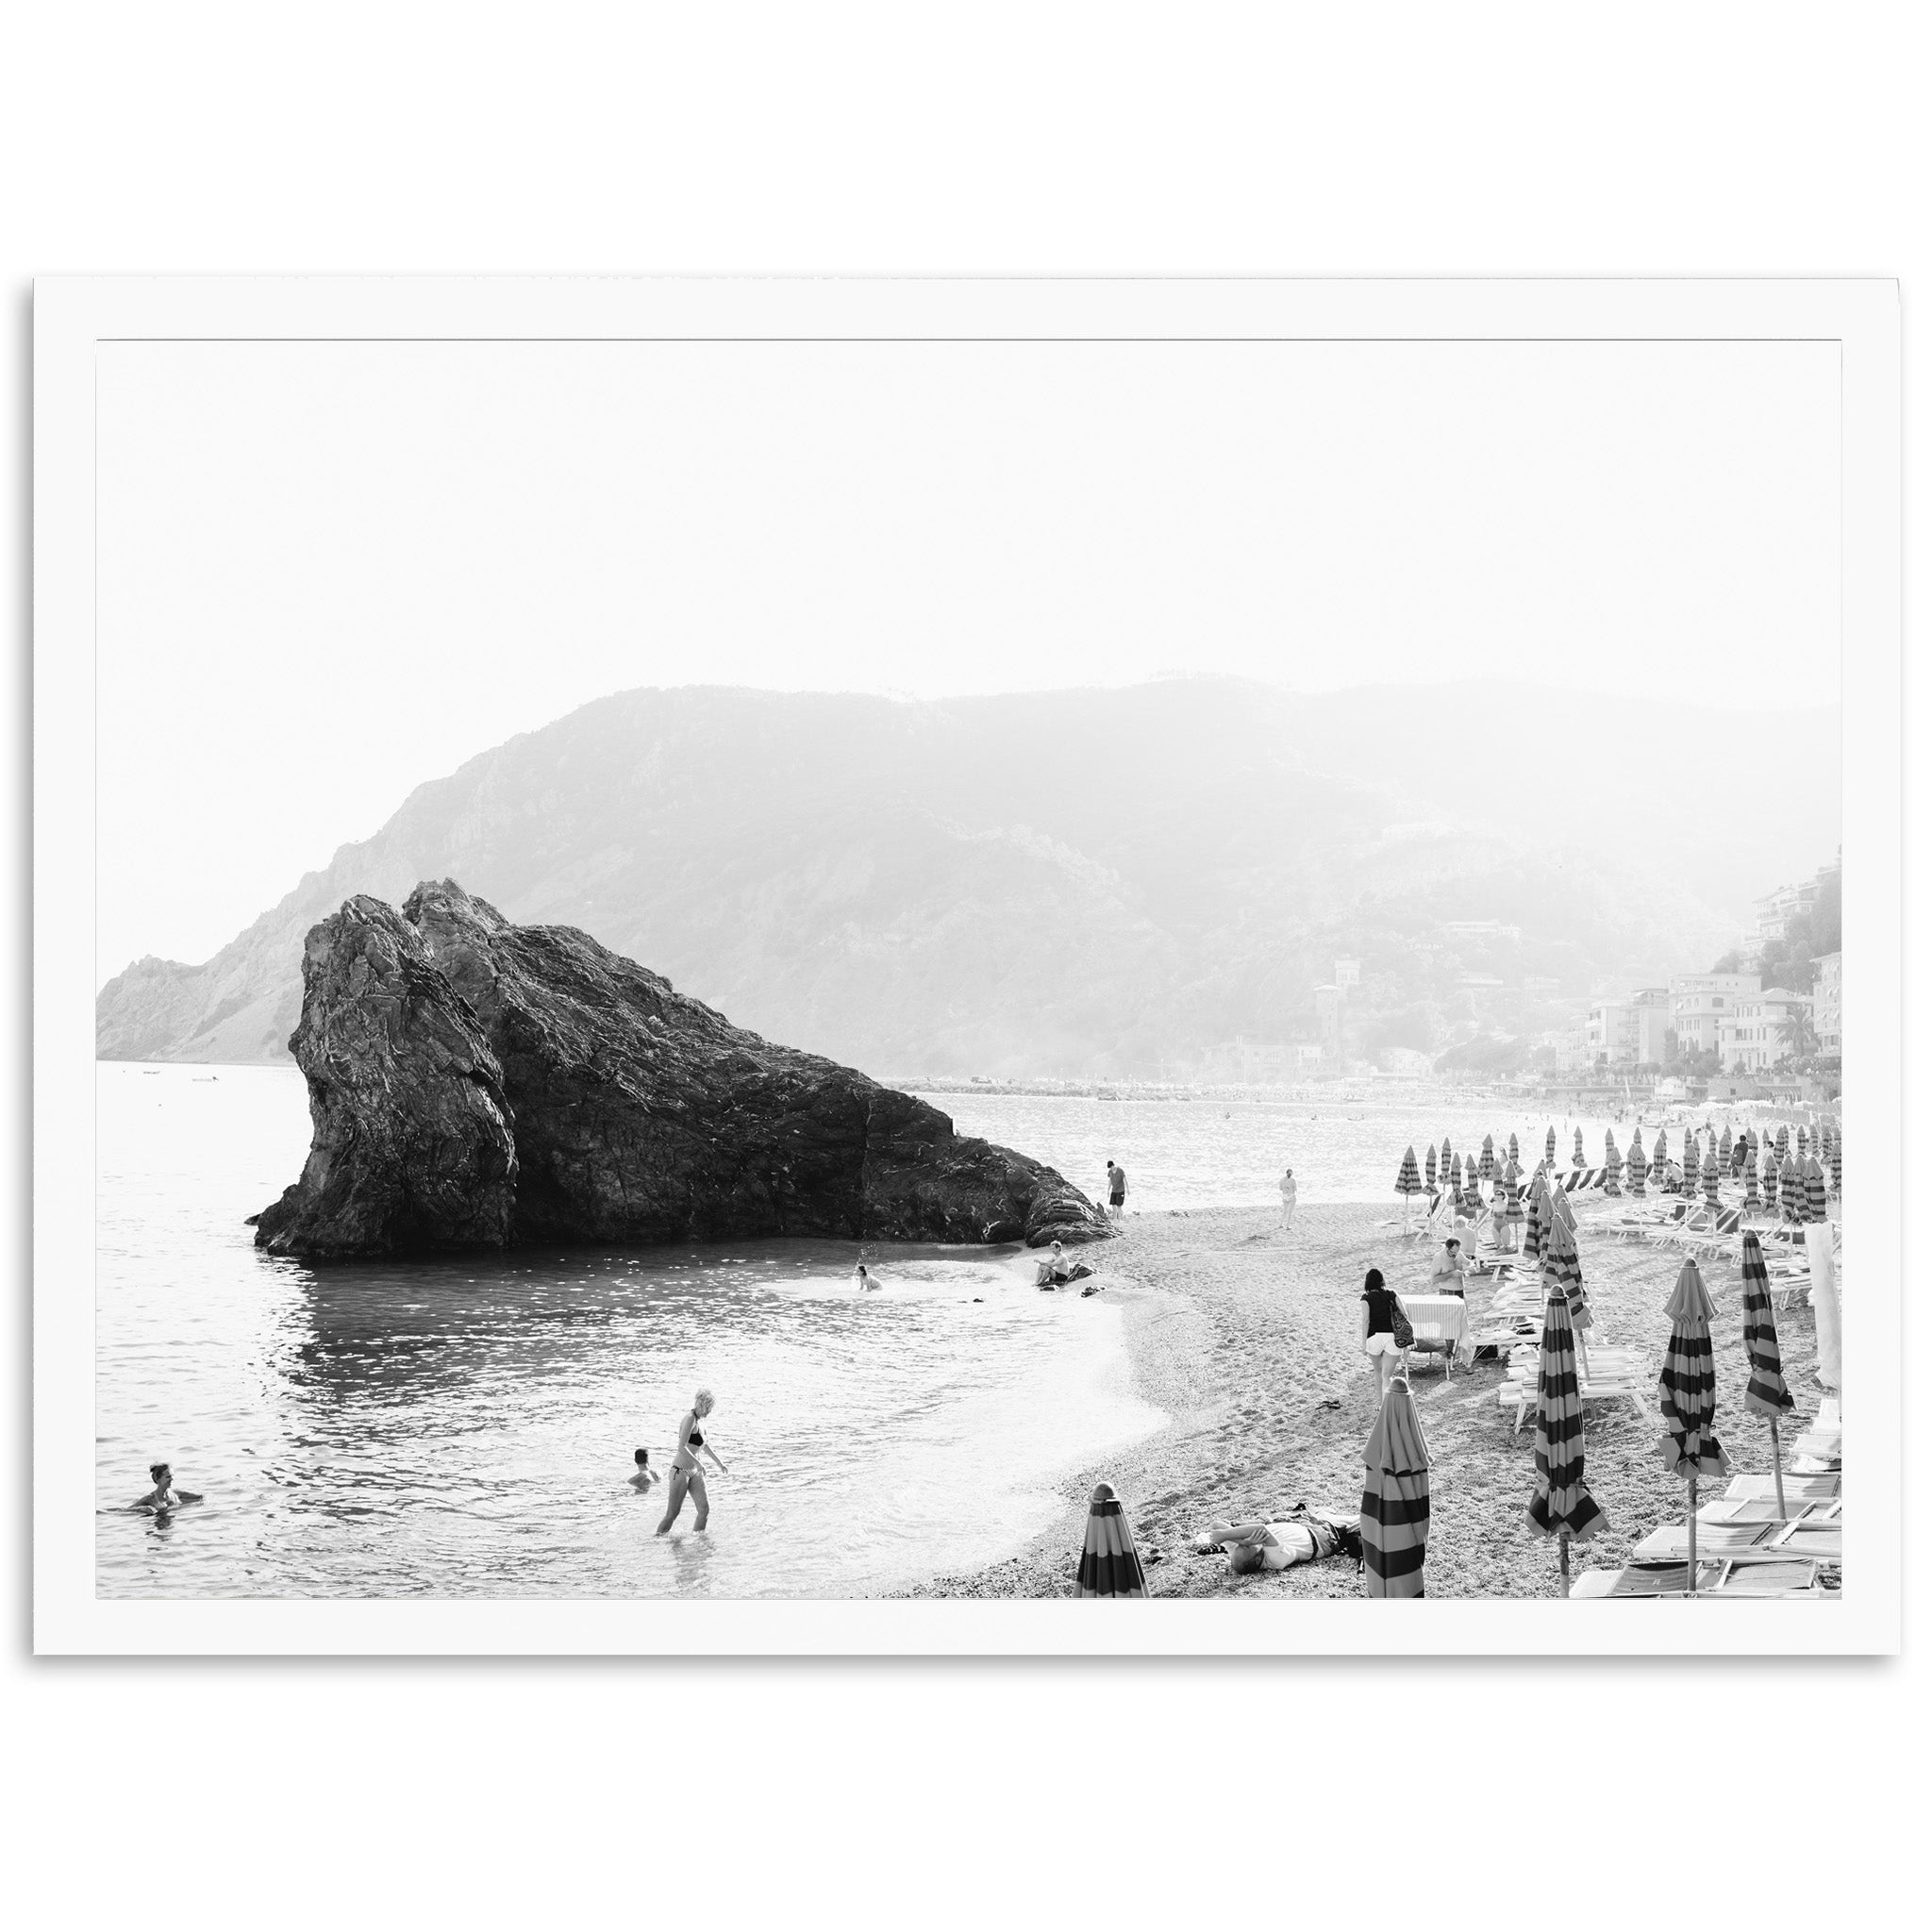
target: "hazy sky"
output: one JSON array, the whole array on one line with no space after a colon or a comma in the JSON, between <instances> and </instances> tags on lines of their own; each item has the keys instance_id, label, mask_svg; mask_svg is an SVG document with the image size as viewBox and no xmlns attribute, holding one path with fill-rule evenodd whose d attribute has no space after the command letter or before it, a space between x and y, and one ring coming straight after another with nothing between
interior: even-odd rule
<instances>
[{"instance_id":1,"label":"hazy sky","mask_svg":"<svg viewBox=\"0 0 1932 1932\"><path fill-rule=\"evenodd\" d=\"M1674 701L1758 711L1838 701L1838 353L1832 344L104 344L99 359L99 973L146 952L199 962L346 841L374 832L415 785L599 695L636 685L718 682L935 695L1139 680L1175 671L1242 673L1302 689L1505 673L1587 690L1654 690L1663 730Z\"/></svg>"}]
</instances>

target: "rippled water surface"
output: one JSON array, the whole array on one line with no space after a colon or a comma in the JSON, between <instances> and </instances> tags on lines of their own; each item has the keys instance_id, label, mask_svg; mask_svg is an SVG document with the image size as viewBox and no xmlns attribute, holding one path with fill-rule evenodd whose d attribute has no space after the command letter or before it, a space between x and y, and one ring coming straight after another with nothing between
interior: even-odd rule
<instances>
[{"instance_id":1,"label":"rippled water surface","mask_svg":"<svg viewBox=\"0 0 1932 1932\"><path fill-rule=\"evenodd\" d=\"M995 1559L1052 1519L1054 1478L1164 1420L1131 1395L1118 1312L1106 1298L1037 1293L1030 1260L1011 1251L866 1249L889 1286L861 1299L853 1285L854 1243L788 1242L677 1250L523 1252L491 1260L320 1269L263 1258L243 1224L298 1173L309 1134L303 1082L294 1069L100 1066L96 1586L103 1596L840 1596ZM654 1536L664 1490L641 1498L626 1486L636 1445L667 1465L678 1421L701 1381L718 1397L707 1432L733 1474L712 1477L709 1532ZM147 1489L146 1464L162 1457L204 1501L162 1522L122 1507Z\"/></svg>"}]
</instances>

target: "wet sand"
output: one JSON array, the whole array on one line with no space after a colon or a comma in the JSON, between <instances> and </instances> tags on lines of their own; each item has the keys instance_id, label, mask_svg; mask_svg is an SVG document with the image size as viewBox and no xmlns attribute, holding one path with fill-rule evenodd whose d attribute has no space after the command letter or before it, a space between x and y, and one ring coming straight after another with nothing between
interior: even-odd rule
<instances>
[{"instance_id":1,"label":"wet sand","mask_svg":"<svg viewBox=\"0 0 1932 1932\"><path fill-rule=\"evenodd\" d=\"M1341 1557L1269 1575L1231 1578L1223 1557L1192 1556L1189 1543L1210 1521L1278 1517L1296 1501L1357 1510L1363 1480L1361 1451L1374 1419L1375 1375L1357 1339L1357 1299L1365 1269L1377 1265L1394 1289L1421 1291L1436 1251L1425 1240L1405 1241L1389 1208L1303 1206L1289 1234L1267 1208L1130 1215L1121 1241L1094 1251L1108 1297L1123 1308L1137 1392L1172 1418L1160 1433L1063 1483L1061 1519L1019 1556L971 1574L934 1578L910 1595L1046 1598L1072 1594L1091 1484L1111 1481L1132 1524L1153 1595L1360 1596L1355 1563ZM1517 1436L1496 1398L1505 1364L1490 1359L1445 1376L1436 1357L1420 1357L1411 1383L1432 1457L1432 1523L1425 1576L1427 1594L1475 1598L1557 1595L1557 1553L1524 1516L1534 1485L1534 1412ZM1575 1568L1620 1563L1654 1527L1683 1520L1684 1491L1653 1451L1663 1431L1654 1394L1670 1324L1663 1313L1682 1255L1613 1239L1602 1224L1633 1205L1588 1194L1576 1199L1580 1257L1599 1341L1641 1350L1647 1400L1641 1418L1630 1404L1591 1404L1587 1413L1587 1477L1608 1526L1572 1555ZM1717 1307L1718 1434L1737 1471L1770 1469L1769 1424L1744 1407L1741 1283L1735 1266L1700 1264ZM1799 1405L1782 1430L1788 1444L1818 1407L1815 1330L1808 1307L1777 1314L1786 1379ZM1472 1325L1488 1307L1492 1286L1471 1283Z\"/></svg>"}]
</instances>

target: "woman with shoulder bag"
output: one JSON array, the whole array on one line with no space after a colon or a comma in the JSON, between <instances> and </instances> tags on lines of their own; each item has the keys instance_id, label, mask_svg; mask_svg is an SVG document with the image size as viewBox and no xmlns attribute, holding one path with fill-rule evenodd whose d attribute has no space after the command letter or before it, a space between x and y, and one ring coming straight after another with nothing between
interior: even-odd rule
<instances>
[{"instance_id":1,"label":"woman with shoulder bag","mask_svg":"<svg viewBox=\"0 0 1932 1932\"><path fill-rule=\"evenodd\" d=\"M1360 1332L1363 1349L1375 1362L1378 1370L1378 1401L1387 1394L1389 1386L1399 1368L1407 1368L1403 1351L1414 1341L1413 1331L1396 1295L1386 1285L1380 1270L1369 1269L1361 1294Z\"/></svg>"}]
</instances>

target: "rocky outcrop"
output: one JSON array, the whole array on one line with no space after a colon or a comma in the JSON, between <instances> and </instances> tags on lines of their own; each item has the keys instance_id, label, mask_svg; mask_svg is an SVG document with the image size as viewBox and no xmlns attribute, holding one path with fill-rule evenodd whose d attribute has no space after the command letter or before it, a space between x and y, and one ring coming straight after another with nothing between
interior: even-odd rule
<instances>
[{"instance_id":1,"label":"rocky outcrop","mask_svg":"<svg viewBox=\"0 0 1932 1932\"><path fill-rule=\"evenodd\" d=\"M511 1238L518 1167L500 1068L470 1008L428 961L416 931L381 901L358 896L309 932L303 965L305 993L300 1023L290 1045L308 1079L314 1139L301 1178L256 1219L258 1244L275 1254L319 1258L504 1247Z\"/></svg>"},{"instance_id":2,"label":"rocky outcrop","mask_svg":"<svg viewBox=\"0 0 1932 1932\"><path fill-rule=\"evenodd\" d=\"M451 881L418 886L398 914L376 900L356 897L308 936L302 1020L290 1044L309 1081L318 1139L301 1182L261 1218L258 1241L290 1254L400 1253L515 1241L655 1242L783 1235L947 1242L1087 1241L1108 1233L1105 1218L1058 1174L1014 1152L957 1135L944 1113L835 1062L766 1041L574 927L516 925ZM441 1175L468 1159L481 1190L468 1221L425 1219L421 1200L443 1201ZM396 1211L388 1224L375 1210L377 1174L388 1174ZM503 1122L503 1141L477 1133L490 1108Z\"/></svg>"}]
</instances>

